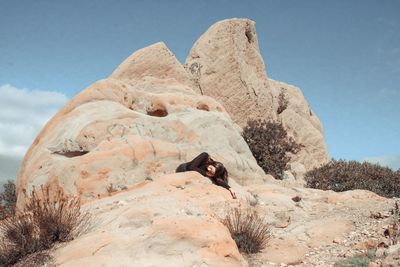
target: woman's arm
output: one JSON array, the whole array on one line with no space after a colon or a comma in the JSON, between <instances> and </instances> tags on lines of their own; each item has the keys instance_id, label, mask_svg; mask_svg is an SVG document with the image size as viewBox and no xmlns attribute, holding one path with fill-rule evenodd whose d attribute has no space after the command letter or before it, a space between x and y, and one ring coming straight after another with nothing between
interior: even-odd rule
<instances>
[{"instance_id":1,"label":"woman's arm","mask_svg":"<svg viewBox=\"0 0 400 267\"><path fill-rule=\"evenodd\" d=\"M226 182L221 178L214 178L213 180L216 185L226 188L228 191L230 188L230 187L227 182Z\"/></svg>"},{"instance_id":2,"label":"woman's arm","mask_svg":"<svg viewBox=\"0 0 400 267\"><path fill-rule=\"evenodd\" d=\"M235 191L229 186L227 182L223 181L225 180L221 178L215 178L217 179L213 179L214 183L219 186L221 186L225 188L230 191L231 194L234 199L238 198L236 196L236 195Z\"/></svg>"},{"instance_id":3,"label":"woman's arm","mask_svg":"<svg viewBox=\"0 0 400 267\"><path fill-rule=\"evenodd\" d=\"M206 176L206 171L198 167L204 165L205 165L209 159L210 157L208 153L204 152L203 152L199 155L188 164L187 169L189 171L196 171L203 175L204 176Z\"/></svg>"}]
</instances>

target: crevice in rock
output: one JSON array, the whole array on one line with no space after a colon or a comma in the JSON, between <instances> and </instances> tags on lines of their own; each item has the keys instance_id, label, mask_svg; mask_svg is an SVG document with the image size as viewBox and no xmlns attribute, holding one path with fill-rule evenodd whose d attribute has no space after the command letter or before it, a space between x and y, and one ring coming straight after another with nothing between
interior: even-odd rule
<instances>
[{"instance_id":1,"label":"crevice in rock","mask_svg":"<svg viewBox=\"0 0 400 267\"><path fill-rule=\"evenodd\" d=\"M197 109L206 111L210 111L210 110L209 106L203 103L201 103L197 105Z\"/></svg>"},{"instance_id":2,"label":"crevice in rock","mask_svg":"<svg viewBox=\"0 0 400 267\"><path fill-rule=\"evenodd\" d=\"M245 34L249 43L253 43L254 39L253 33L252 33L250 29L247 29L245 32Z\"/></svg>"},{"instance_id":3,"label":"crevice in rock","mask_svg":"<svg viewBox=\"0 0 400 267\"><path fill-rule=\"evenodd\" d=\"M84 151L56 151L52 153L55 154L70 158L81 156L86 154L90 152L91 151L87 151L83 150Z\"/></svg>"},{"instance_id":4,"label":"crevice in rock","mask_svg":"<svg viewBox=\"0 0 400 267\"><path fill-rule=\"evenodd\" d=\"M201 93L201 95L204 95L203 91L199 82L197 80L197 84Z\"/></svg>"}]
</instances>

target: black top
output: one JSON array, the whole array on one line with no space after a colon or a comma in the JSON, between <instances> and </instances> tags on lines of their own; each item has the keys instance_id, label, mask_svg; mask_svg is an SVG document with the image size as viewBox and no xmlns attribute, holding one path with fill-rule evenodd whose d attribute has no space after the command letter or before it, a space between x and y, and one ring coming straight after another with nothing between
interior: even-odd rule
<instances>
[{"instance_id":1,"label":"black top","mask_svg":"<svg viewBox=\"0 0 400 267\"><path fill-rule=\"evenodd\" d=\"M224 177L211 177L207 175L207 167L214 162L210 157L208 153L204 152L203 152L190 162L186 163L185 166L186 171L196 171L212 180L215 185L221 186L227 189L231 188L230 187L227 183L223 178Z\"/></svg>"}]
</instances>

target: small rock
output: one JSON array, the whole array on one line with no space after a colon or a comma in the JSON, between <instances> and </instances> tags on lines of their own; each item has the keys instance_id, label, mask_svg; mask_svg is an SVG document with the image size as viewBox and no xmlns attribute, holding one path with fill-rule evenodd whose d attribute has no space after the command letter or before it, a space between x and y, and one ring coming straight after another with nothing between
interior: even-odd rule
<instances>
[{"instance_id":1,"label":"small rock","mask_svg":"<svg viewBox=\"0 0 400 267\"><path fill-rule=\"evenodd\" d=\"M339 243L341 243L341 239L337 237L333 239L333 243L341 244Z\"/></svg>"},{"instance_id":2,"label":"small rock","mask_svg":"<svg viewBox=\"0 0 400 267\"><path fill-rule=\"evenodd\" d=\"M373 249L377 247L378 247L379 242L377 241L379 240L377 240L370 239L362 243L362 248L364 248L368 250L369 249Z\"/></svg>"},{"instance_id":3,"label":"small rock","mask_svg":"<svg viewBox=\"0 0 400 267\"><path fill-rule=\"evenodd\" d=\"M393 254L397 252L400 252L400 244L396 244L396 245L389 246L389 248L387 250L387 254Z\"/></svg>"},{"instance_id":4,"label":"small rock","mask_svg":"<svg viewBox=\"0 0 400 267\"><path fill-rule=\"evenodd\" d=\"M300 202L302 198L300 196L296 196L291 199L295 202Z\"/></svg>"},{"instance_id":5,"label":"small rock","mask_svg":"<svg viewBox=\"0 0 400 267\"><path fill-rule=\"evenodd\" d=\"M382 258L385 254L386 249L381 247L382 248L378 248L375 253L376 257L378 258Z\"/></svg>"},{"instance_id":6,"label":"small rock","mask_svg":"<svg viewBox=\"0 0 400 267\"><path fill-rule=\"evenodd\" d=\"M380 265L378 263L374 262L370 262L368 266L369 267L380 267Z\"/></svg>"}]
</instances>

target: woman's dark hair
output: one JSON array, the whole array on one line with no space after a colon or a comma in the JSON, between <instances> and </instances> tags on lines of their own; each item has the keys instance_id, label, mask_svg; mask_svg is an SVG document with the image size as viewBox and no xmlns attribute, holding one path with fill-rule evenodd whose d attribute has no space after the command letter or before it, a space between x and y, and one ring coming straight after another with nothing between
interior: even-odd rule
<instances>
[{"instance_id":1,"label":"woman's dark hair","mask_svg":"<svg viewBox=\"0 0 400 267\"><path fill-rule=\"evenodd\" d=\"M214 176L216 178L222 178L227 184L228 182L228 173L226 169L222 163L220 162L215 161L211 164L216 168Z\"/></svg>"}]
</instances>

